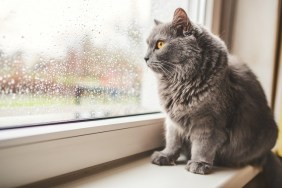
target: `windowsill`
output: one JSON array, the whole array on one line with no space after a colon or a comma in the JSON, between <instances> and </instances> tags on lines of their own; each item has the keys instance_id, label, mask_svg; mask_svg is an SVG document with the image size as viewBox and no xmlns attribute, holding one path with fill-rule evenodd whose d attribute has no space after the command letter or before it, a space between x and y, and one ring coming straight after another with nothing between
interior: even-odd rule
<instances>
[{"instance_id":1,"label":"windowsill","mask_svg":"<svg viewBox=\"0 0 282 188\"><path fill-rule=\"evenodd\" d=\"M94 174L89 174L85 173L85 176L77 178L73 177L56 186L63 188L68 187L101 187L105 188L118 187L129 188L136 187L134 188L154 187L158 188L185 187L242 187L255 177L260 171L260 169L249 166L242 168L235 169L221 168L216 168L212 174L206 175L199 175L188 172L185 169L185 163L180 161L176 166L158 166L150 164L150 157L146 155L146 157L135 159L115 167L104 170Z\"/></svg>"},{"instance_id":2,"label":"windowsill","mask_svg":"<svg viewBox=\"0 0 282 188\"><path fill-rule=\"evenodd\" d=\"M154 149L163 146L163 128L164 114L156 114L125 117L95 121L71 123L38 127L29 127L20 129L0 130L0 187L15 187L40 181L58 176L119 159Z\"/></svg>"}]
</instances>

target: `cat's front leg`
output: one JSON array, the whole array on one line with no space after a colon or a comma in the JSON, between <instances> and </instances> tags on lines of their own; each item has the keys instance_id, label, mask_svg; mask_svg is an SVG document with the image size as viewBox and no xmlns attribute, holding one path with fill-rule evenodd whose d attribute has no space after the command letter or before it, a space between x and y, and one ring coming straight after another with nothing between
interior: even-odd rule
<instances>
[{"instance_id":1,"label":"cat's front leg","mask_svg":"<svg viewBox=\"0 0 282 188\"><path fill-rule=\"evenodd\" d=\"M192 159L187 162L186 169L191 172L198 174L208 174L212 171L213 163L216 153L220 148L226 139L226 135L221 131L215 128L212 118L206 117L208 118L203 118L200 120L195 121L195 126L193 126L193 128L190 139L192 144L191 147L191 158Z\"/></svg>"},{"instance_id":2,"label":"cat's front leg","mask_svg":"<svg viewBox=\"0 0 282 188\"><path fill-rule=\"evenodd\" d=\"M152 163L158 165L174 165L180 154L181 144L181 140L177 131L176 125L169 119L167 117L166 124L166 145L164 150L154 152L151 158L152 159Z\"/></svg>"},{"instance_id":3,"label":"cat's front leg","mask_svg":"<svg viewBox=\"0 0 282 188\"><path fill-rule=\"evenodd\" d=\"M214 156L215 158L215 153L217 148L213 145L211 140L204 138L206 139L201 139L193 140L192 143L191 158L187 163L186 167L185 168L189 171L193 173L200 174L207 174L211 172L213 164Z\"/></svg>"}]
</instances>

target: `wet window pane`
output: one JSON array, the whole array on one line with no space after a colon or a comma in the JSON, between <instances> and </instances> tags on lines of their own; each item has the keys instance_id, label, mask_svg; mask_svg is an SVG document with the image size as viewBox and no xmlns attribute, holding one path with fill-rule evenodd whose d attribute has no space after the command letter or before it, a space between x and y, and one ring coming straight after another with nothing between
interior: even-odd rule
<instances>
[{"instance_id":1,"label":"wet window pane","mask_svg":"<svg viewBox=\"0 0 282 188\"><path fill-rule=\"evenodd\" d=\"M146 66L143 59L146 49L146 38L153 25L153 17L165 21L170 21L174 11L177 7L188 8L189 1L168 1L164 3L160 0L53 0L0 0L0 127L18 126L63 121L87 119L153 112L159 111L156 84L153 75Z\"/></svg>"}]
</instances>

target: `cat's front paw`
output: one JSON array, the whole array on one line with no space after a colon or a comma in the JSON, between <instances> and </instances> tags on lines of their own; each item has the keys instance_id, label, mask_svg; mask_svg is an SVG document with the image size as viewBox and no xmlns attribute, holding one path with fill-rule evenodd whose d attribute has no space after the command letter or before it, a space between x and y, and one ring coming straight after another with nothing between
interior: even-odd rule
<instances>
[{"instance_id":1,"label":"cat's front paw","mask_svg":"<svg viewBox=\"0 0 282 188\"><path fill-rule=\"evenodd\" d=\"M189 160L185 168L189 171L193 173L200 174L208 174L210 173L212 169L212 165L209 164L204 162L198 162L190 160Z\"/></svg>"},{"instance_id":2,"label":"cat's front paw","mask_svg":"<svg viewBox=\"0 0 282 188\"><path fill-rule=\"evenodd\" d=\"M175 161L170 157L163 153L158 151L154 152L151 158L151 162L154 164L162 166L167 165L175 165Z\"/></svg>"}]
</instances>

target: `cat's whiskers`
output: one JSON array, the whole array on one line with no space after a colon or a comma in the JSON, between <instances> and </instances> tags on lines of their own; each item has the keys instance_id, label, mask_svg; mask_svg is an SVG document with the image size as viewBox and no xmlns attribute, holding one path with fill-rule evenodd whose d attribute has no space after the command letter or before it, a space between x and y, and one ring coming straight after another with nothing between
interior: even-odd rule
<instances>
[{"instance_id":1,"label":"cat's whiskers","mask_svg":"<svg viewBox=\"0 0 282 188\"><path fill-rule=\"evenodd\" d=\"M166 70L166 74L170 77L174 76L173 75L174 70L173 72L171 71L175 69L175 66L168 62L164 62L166 63L162 64L162 67Z\"/></svg>"},{"instance_id":2,"label":"cat's whiskers","mask_svg":"<svg viewBox=\"0 0 282 188\"><path fill-rule=\"evenodd\" d=\"M162 69L166 75L166 76L171 77L172 76L172 72L163 64L160 65Z\"/></svg>"},{"instance_id":3,"label":"cat's whiskers","mask_svg":"<svg viewBox=\"0 0 282 188\"><path fill-rule=\"evenodd\" d=\"M159 71L164 72L161 65L159 64L161 63L155 62L157 63L152 63L153 66L151 66Z\"/></svg>"},{"instance_id":4,"label":"cat's whiskers","mask_svg":"<svg viewBox=\"0 0 282 188\"><path fill-rule=\"evenodd\" d=\"M160 64L161 69L167 74L169 72L167 68L162 64Z\"/></svg>"},{"instance_id":5,"label":"cat's whiskers","mask_svg":"<svg viewBox=\"0 0 282 188\"><path fill-rule=\"evenodd\" d=\"M175 68L178 67L168 62L164 62L156 61L158 62L153 62L151 63L152 68L156 69L164 74L166 77L171 78L173 77L173 72L175 72Z\"/></svg>"}]
</instances>

